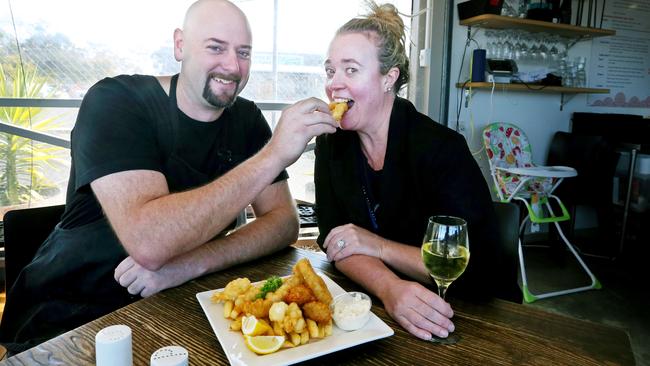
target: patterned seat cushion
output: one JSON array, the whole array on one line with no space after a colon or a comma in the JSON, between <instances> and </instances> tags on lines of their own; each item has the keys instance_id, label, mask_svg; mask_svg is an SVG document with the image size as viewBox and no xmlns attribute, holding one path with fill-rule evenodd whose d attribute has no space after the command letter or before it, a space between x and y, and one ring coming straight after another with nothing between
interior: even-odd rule
<instances>
[{"instance_id":1,"label":"patterned seat cushion","mask_svg":"<svg viewBox=\"0 0 650 366\"><path fill-rule=\"evenodd\" d=\"M525 134L515 126L507 123L494 123L487 126L483 133L484 144L492 168L526 168L535 166L532 161L532 152L530 144ZM530 179L517 194L519 197L529 197L533 194L544 195L548 194L551 190L554 183L554 178L540 178ZM511 195L519 184L524 176L505 172L499 170L495 170L496 182L500 191L507 197Z\"/></svg>"}]
</instances>

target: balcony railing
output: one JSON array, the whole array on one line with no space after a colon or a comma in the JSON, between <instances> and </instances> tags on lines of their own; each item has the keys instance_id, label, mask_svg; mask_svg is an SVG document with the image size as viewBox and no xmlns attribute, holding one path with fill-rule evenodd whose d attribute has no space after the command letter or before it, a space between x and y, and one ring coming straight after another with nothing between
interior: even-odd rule
<instances>
[{"instance_id":1,"label":"balcony railing","mask_svg":"<svg viewBox=\"0 0 650 366\"><path fill-rule=\"evenodd\" d=\"M28 107L51 108L79 108L83 99L59 99L15 98L0 98L0 107ZM0 133L7 133L49 144L70 149L70 141L66 139L49 134L28 129L3 122L0 121ZM264 102L256 104L262 111L280 111L290 105L286 103ZM311 150L308 147L307 151Z\"/></svg>"}]
</instances>

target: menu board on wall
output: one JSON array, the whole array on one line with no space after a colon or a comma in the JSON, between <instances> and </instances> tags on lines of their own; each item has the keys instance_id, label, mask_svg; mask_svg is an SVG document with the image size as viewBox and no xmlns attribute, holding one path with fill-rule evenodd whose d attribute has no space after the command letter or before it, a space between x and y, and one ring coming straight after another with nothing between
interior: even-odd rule
<instances>
[{"instance_id":1,"label":"menu board on wall","mask_svg":"<svg viewBox=\"0 0 650 366\"><path fill-rule=\"evenodd\" d=\"M587 99L589 106L650 108L650 0L610 0L605 3L605 8L602 27L606 29L613 29L617 32L615 36L597 38L593 40L589 78L589 86L597 88L610 88L610 94L589 94Z\"/></svg>"}]
</instances>

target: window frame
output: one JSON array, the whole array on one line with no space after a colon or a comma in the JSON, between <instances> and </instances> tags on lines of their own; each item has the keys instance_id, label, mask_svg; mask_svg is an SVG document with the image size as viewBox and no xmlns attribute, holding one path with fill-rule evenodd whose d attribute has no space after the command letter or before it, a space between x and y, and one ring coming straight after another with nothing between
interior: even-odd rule
<instances>
[{"instance_id":1,"label":"window frame","mask_svg":"<svg viewBox=\"0 0 650 366\"><path fill-rule=\"evenodd\" d=\"M453 19L453 3L449 4L444 0L411 0L412 13L416 15L411 18L410 31L411 49L410 53L411 67L411 81L408 86L408 99L414 103L416 108L444 125L447 125L447 111L449 107L449 80L451 33L445 29L449 30ZM73 108L77 109L81 106L82 98L73 99L53 98L14 98L0 97L0 107ZM70 140L56 136L3 122L0 122L0 133L7 133L65 148L70 150ZM277 25L274 21L273 54L272 71L275 79L273 95L277 97L277 80L280 72L278 62L277 31ZM280 112L292 104L284 102L256 102L257 106L264 112ZM425 25L433 22L435 24L443 24L442 28L443 32L434 32L431 26ZM423 52L427 61L426 66L420 66L420 53ZM315 145L312 141L306 148L305 152L313 150ZM277 6L275 6L274 18L277 19ZM269 122L272 128L276 124L273 120ZM445 10L439 12L433 9Z\"/></svg>"}]
</instances>

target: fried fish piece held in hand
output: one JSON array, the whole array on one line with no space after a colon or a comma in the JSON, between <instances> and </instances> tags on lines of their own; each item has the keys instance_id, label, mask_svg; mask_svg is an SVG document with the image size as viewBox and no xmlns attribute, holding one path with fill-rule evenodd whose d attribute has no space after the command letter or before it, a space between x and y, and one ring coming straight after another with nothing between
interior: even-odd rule
<instances>
[{"instance_id":1,"label":"fried fish piece held in hand","mask_svg":"<svg viewBox=\"0 0 650 366\"><path fill-rule=\"evenodd\" d=\"M340 125L340 123L342 119L345 112L349 109L347 100L342 100L344 101L336 101L329 103L329 108L331 112L332 110L332 115L336 122Z\"/></svg>"}]
</instances>

